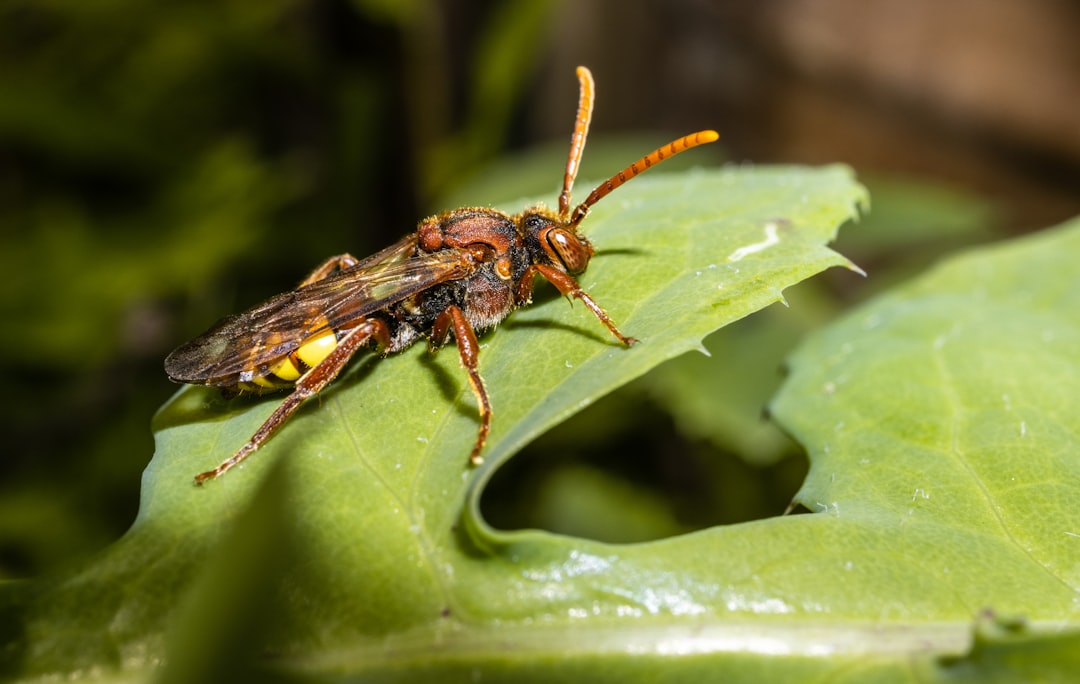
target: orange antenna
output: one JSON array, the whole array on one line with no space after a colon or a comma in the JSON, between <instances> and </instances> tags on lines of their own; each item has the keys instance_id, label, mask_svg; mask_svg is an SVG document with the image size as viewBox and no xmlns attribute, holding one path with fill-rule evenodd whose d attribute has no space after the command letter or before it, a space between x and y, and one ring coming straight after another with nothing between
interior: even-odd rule
<instances>
[{"instance_id":1,"label":"orange antenna","mask_svg":"<svg viewBox=\"0 0 1080 684\"><path fill-rule=\"evenodd\" d=\"M594 99L594 82L591 72L587 67L579 66L576 71L580 86L579 103L567 161L562 190L559 197L559 216L564 219L568 216L572 187L576 177L582 156L591 119Z\"/></svg>"},{"instance_id":2,"label":"orange antenna","mask_svg":"<svg viewBox=\"0 0 1080 684\"><path fill-rule=\"evenodd\" d=\"M586 199L573 210L569 223L572 226L577 226L595 203L626 182L652 166L691 148L719 140L719 134L712 130L704 130L684 136L665 145L644 156L596 187ZM560 216L564 216L562 200L564 196L560 196ZM564 189L564 194L568 202L568 192Z\"/></svg>"}]
</instances>

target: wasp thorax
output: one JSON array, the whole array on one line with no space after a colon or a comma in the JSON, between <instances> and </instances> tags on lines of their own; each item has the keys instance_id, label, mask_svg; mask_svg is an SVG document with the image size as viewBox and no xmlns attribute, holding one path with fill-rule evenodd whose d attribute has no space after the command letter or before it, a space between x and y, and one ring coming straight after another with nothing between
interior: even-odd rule
<instances>
[{"instance_id":1,"label":"wasp thorax","mask_svg":"<svg viewBox=\"0 0 1080 684\"><path fill-rule=\"evenodd\" d=\"M494 209L468 208L453 211L428 219L421 223L417 231L417 244L422 251L431 252L447 248L461 248L482 251L476 253L481 260L486 260L495 255L507 254L514 246L513 242L516 235L513 221L506 215Z\"/></svg>"}]
</instances>

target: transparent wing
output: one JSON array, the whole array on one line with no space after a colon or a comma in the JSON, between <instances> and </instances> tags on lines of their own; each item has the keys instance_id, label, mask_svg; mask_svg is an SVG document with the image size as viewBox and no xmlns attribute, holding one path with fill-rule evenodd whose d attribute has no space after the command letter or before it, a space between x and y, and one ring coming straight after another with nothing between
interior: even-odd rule
<instances>
[{"instance_id":1,"label":"transparent wing","mask_svg":"<svg viewBox=\"0 0 1080 684\"><path fill-rule=\"evenodd\" d=\"M353 266L294 290L277 295L244 312L224 318L203 334L172 352L165 362L166 373L174 381L192 384L234 385L243 371L254 376L265 375L279 361L302 345L305 340L328 329L344 330L375 312L438 284L468 277L476 271L476 264L465 250L446 249L430 254L414 255L416 238L411 236Z\"/></svg>"}]
</instances>

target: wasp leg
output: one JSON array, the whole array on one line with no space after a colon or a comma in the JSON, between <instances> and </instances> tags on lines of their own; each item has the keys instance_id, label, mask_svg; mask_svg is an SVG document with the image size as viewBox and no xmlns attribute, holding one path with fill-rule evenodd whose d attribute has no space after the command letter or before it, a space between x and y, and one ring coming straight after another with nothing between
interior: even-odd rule
<instances>
[{"instance_id":1,"label":"wasp leg","mask_svg":"<svg viewBox=\"0 0 1080 684\"><path fill-rule=\"evenodd\" d=\"M383 321L376 319L368 319L346 333L329 355L297 380L294 390L265 421L246 444L241 447L234 455L213 469L195 476L195 484L200 485L221 475L248 457L269 439L275 431L286 422L305 400L317 394L335 378L364 343L373 337L380 348L386 348L391 342L389 329Z\"/></svg>"},{"instance_id":2,"label":"wasp leg","mask_svg":"<svg viewBox=\"0 0 1080 684\"><path fill-rule=\"evenodd\" d=\"M452 328L462 365L467 370L469 382L478 404L481 422L476 442L470 456L470 462L474 465L481 465L484 458L480 455L490 431L492 412L490 401L482 379L478 371L478 351L479 347L475 332L462 311L456 305L450 305L438 315L431 330L428 346L434 351L445 342Z\"/></svg>"},{"instance_id":3,"label":"wasp leg","mask_svg":"<svg viewBox=\"0 0 1080 684\"><path fill-rule=\"evenodd\" d=\"M323 279L335 272L345 269L360 262L350 254L344 252L344 254L333 256L327 259L314 269L298 286L301 287Z\"/></svg>"},{"instance_id":4,"label":"wasp leg","mask_svg":"<svg viewBox=\"0 0 1080 684\"><path fill-rule=\"evenodd\" d=\"M576 298L583 302L621 343L627 346L631 346L636 343L637 339L622 334L608 314L584 291L572 276L551 266L543 264L535 264L528 267L523 276L518 282L516 296L519 305L530 301L533 284L533 279L536 274L541 275L555 286L563 296Z\"/></svg>"}]
</instances>

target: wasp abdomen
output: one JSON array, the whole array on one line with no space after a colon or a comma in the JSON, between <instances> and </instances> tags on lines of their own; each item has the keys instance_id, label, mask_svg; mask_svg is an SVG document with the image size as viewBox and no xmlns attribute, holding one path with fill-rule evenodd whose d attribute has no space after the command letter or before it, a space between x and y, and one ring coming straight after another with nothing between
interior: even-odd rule
<instances>
[{"instance_id":1,"label":"wasp abdomen","mask_svg":"<svg viewBox=\"0 0 1080 684\"><path fill-rule=\"evenodd\" d=\"M250 379L245 379L241 373L241 388L250 390L262 391L279 389L293 385L302 375L325 359L338 344L338 337L333 329L327 328L306 340L294 351L270 368L269 372L264 374L252 370Z\"/></svg>"}]
</instances>

